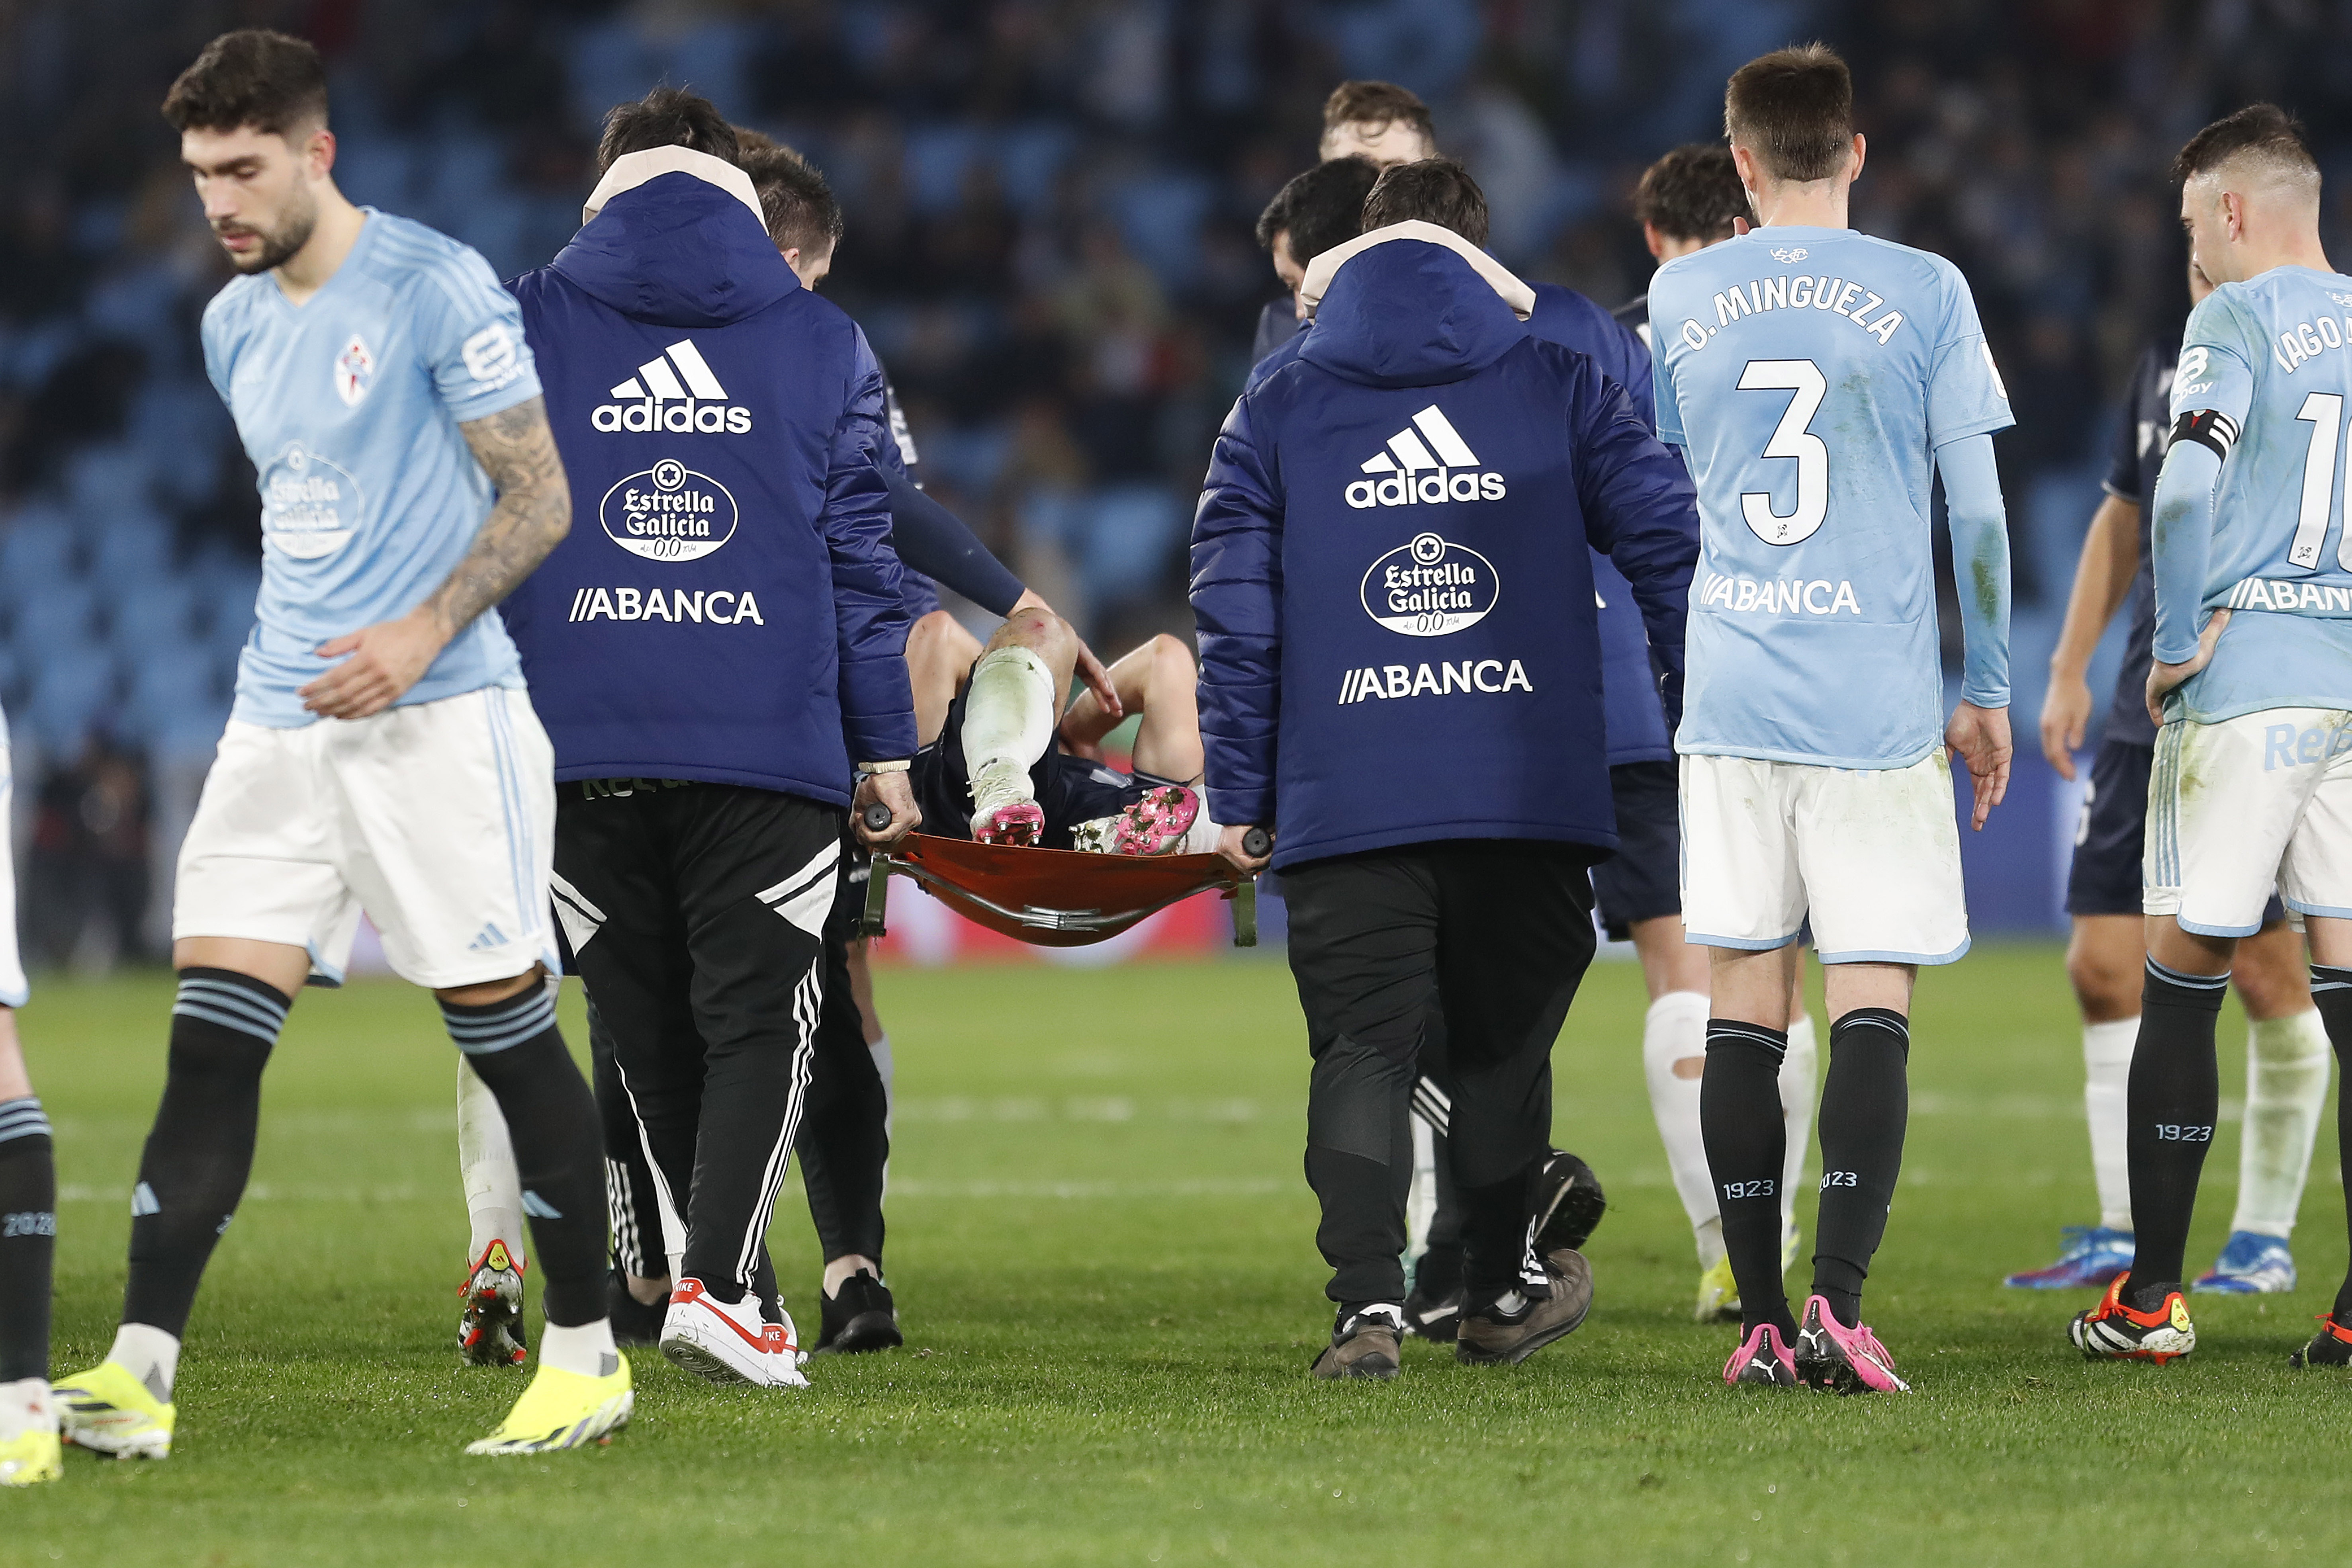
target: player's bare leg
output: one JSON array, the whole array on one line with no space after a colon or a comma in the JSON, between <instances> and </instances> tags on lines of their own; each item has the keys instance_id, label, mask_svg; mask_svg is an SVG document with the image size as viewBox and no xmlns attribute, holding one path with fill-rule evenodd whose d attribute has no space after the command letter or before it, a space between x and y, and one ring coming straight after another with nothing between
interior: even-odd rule
<instances>
[{"instance_id":1,"label":"player's bare leg","mask_svg":"<svg viewBox=\"0 0 2352 1568\"><path fill-rule=\"evenodd\" d=\"M928 746L940 738L954 697L983 652L978 639L944 610L932 612L918 619L909 629L906 649L918 725L919 744Z\"/></svg>"},{"instance_id":2,"label":"player's bare leg","mask_svg":"<svg viewBox=\"0 0 2352 1568\"><path fill-rule=\"evenodd\" d=\"M1035 844L1044 829L1043 811L1036 802L1030 770L1049 747L1076 663L1078 641L1069 625L1048 610L1017 607L991 638L969 680L961 739L973 801L971 833L978 841L1024 845Z\"/></svg>"},{"instance_id":3,"label":"player's bare leg","mask_svg":"<svg viewBox=\"0 0 2352 1568\"><path fill-rule=\"evenodd\" d=\"M1221 829L1208 818L1200 789L1204 767L1197 709L1197 666L1189 644L1163 632L1118 659L1105 672L1119 700L1121 715L1112 716L1092 690L1082 691L1065 715L1057 731L1065 747L1076 756L1100 760L1100 742L1128 714L1139 716L1131 755L1135 770L1178 785L1155 789L1113 818L1079 825L1073 835L1078 847L1127 854L1213 853Z\"/></svg>"}]
</instances>

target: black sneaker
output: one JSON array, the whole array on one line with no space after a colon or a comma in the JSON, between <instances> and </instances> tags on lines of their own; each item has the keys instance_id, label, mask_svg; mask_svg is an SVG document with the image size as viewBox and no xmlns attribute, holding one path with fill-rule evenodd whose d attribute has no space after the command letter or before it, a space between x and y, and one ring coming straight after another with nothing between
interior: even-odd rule
<instances>
[{"instance_id":1,"label":"black sneaker","mask_svg":"<svg viewBox=\"0 0 2352 1568\"><path fill-rule=\"evenodd\" d=\"M877 1277L862 1269L842 1282L836 1294L828 1296L820 1291L821 1334L814 1354L857 1354L898 1347L904 1343L891 1293Z\"/></svg>"},{"instance_id":2,"label":"black sneaker","mask_svg":"<svg viewBox=\"0 0 2352 1568\"><path fill-rule=\"evenodd\" d=\"M1531 1298L1514 1289L1482 1308L1463 1313L1455 1348L1456 1361L1465 1364L1517 1364L1580 1326L1590 1310L1594 1288L1589 1265L1580 1253L1570 1249L1548 1252L1541 1260L1550 1287L1549 1295Z\"/></svg>"},{"instance_id":3,"label":"black sneaker","mask_svg":"<svg viewBox=\"0 0 2352 1568\"><path fill-rule=\"evenodd\" d=\"M2297 1370L2315 1366L2340 1367L2352 1365L2352 1330L2338 1324L2330 1314L2320 1317L2321 1330L2305 1346L2291 1354L2290 1365Z\"/></svg>"},{"instance_id":4,"label":"black sneaker","mask_svg":"<svg viewBox=\"0 0 2352 1568\"><path fill-rule=\"evenodd\" d=\"M1310 1367L1310 1375L1318 1380L1392 1380L1398 1375L1400 1364L1400 1337L1403 1332L1399 1307L1376 1302L1344 1317L1335 1325L1330 1344L1319 1352Z\"/></svg>"},{"instance_id":5,"label":"black sneaker","mask_svg":"<svg viewBox=\"0 0 2352 1568\"><path fill-rule=\"evenodd\" d=\"M1593 1170L1575 1154L1555 1149L1544 1162L1534 1185L1532 1208L1534 1221L1533 1242L1537 1254L1580 1249L1605 1214L1606 1199Z\"/></svg>"},{"instance_id":6,"label":"black sneaker","mask_svg":"<svg viewBox=\"0 0 2352 1568\"><path fill-rule=\"evenodd\" d=\"M615 1344L625 1348L644 1348L655 1346L659 1339L667 1307L667 1298L650 1304L639 1303L630 1293L621 1274L615 1270L608 1275L607 1313Z\"/></svg>"}]
</instances>

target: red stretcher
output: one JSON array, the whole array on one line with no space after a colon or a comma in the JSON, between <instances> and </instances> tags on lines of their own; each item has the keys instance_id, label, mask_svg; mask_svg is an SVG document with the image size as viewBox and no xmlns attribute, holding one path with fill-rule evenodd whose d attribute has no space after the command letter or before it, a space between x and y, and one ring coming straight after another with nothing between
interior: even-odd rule
<instances>
[{"instance_id":1,"label":"red stretcher","mask_svg":"<svg viewBox=\"0 0 2352 1568\"><path fill-rule=\"evenodd\" d=\"M874 856L860 929L866 937L885 936L888 878L907 877L964 916L991 930L1031 945L1071 948L1112 938L1162 908L1203 892L1218 891L1232 905L1235 946L1256 946L1255 883L1219 854L1138 857L996 845L916 832Z\"/></svg>"}]
</instances>

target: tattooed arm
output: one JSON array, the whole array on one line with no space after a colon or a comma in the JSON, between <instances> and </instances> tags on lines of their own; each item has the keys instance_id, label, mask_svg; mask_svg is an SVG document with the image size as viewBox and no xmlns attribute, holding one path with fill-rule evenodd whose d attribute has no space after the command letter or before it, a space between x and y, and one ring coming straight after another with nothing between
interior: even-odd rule
<instances>
[{"instance_id":1,"label":"tattooed arm","mask_svg":"<svg viewBox=\"0 0 2352 1568\"><path fill-rule=\"evenodd\" d=\"M325 643L315 651L322 658L351 656L300 690L306 709L330 718L363 718L390 706L422 677L445 646L477 618L502 600L539 565L570 530L570 489L545 414L543 398L535 396L507 410L459 426L498 492L498 501L463 559L433 594L408 614Z\"/></svg>"}]
</instances>

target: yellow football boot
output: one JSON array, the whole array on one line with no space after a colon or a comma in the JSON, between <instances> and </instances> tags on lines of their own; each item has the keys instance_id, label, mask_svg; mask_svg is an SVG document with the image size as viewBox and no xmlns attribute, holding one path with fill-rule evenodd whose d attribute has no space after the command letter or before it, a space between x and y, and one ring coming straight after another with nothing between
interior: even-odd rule
<instances>
[{"instance_id":1,"label":"yellow football boot","mask_svg":"<svg viewBox=\"0 0 2352 1568\"><path fill-rule=\"evenodd\" d=\"M51 1427L28 1428L11 1440L0 1443L0 1487L26 1487L58 1479L62 1474L61 1448L58 1433Z\"/></svg>"},{"instance_id":2,"label":"yellow football boot","mask_svg":"<svg viewBox=\"0 0 2352 1568\"><path fill-rule=\"evenodd\" d=\"M495 1456L538 1453L574 1448L604 1439L627 1423L634 1407L633 1384L628 1361L614 1352L615 1369L605 1376L591 1377L541 1363L530 1383L496 1432L467 1446L468 1454Z\"/></svg>"},{"instance_id":3,"label":"yellow football boot","mask_svg":"<svg viewBox=\"0 0 2352 1568\"><path fill-rule=\"evenodd\" d=\"M110 1361L53 1385L62 1439L94 1451L123 1458L164 1458L170 1455L176 1406L155 1398L144 1384L121 1364Z\"/></svg>"}]
</instances>

